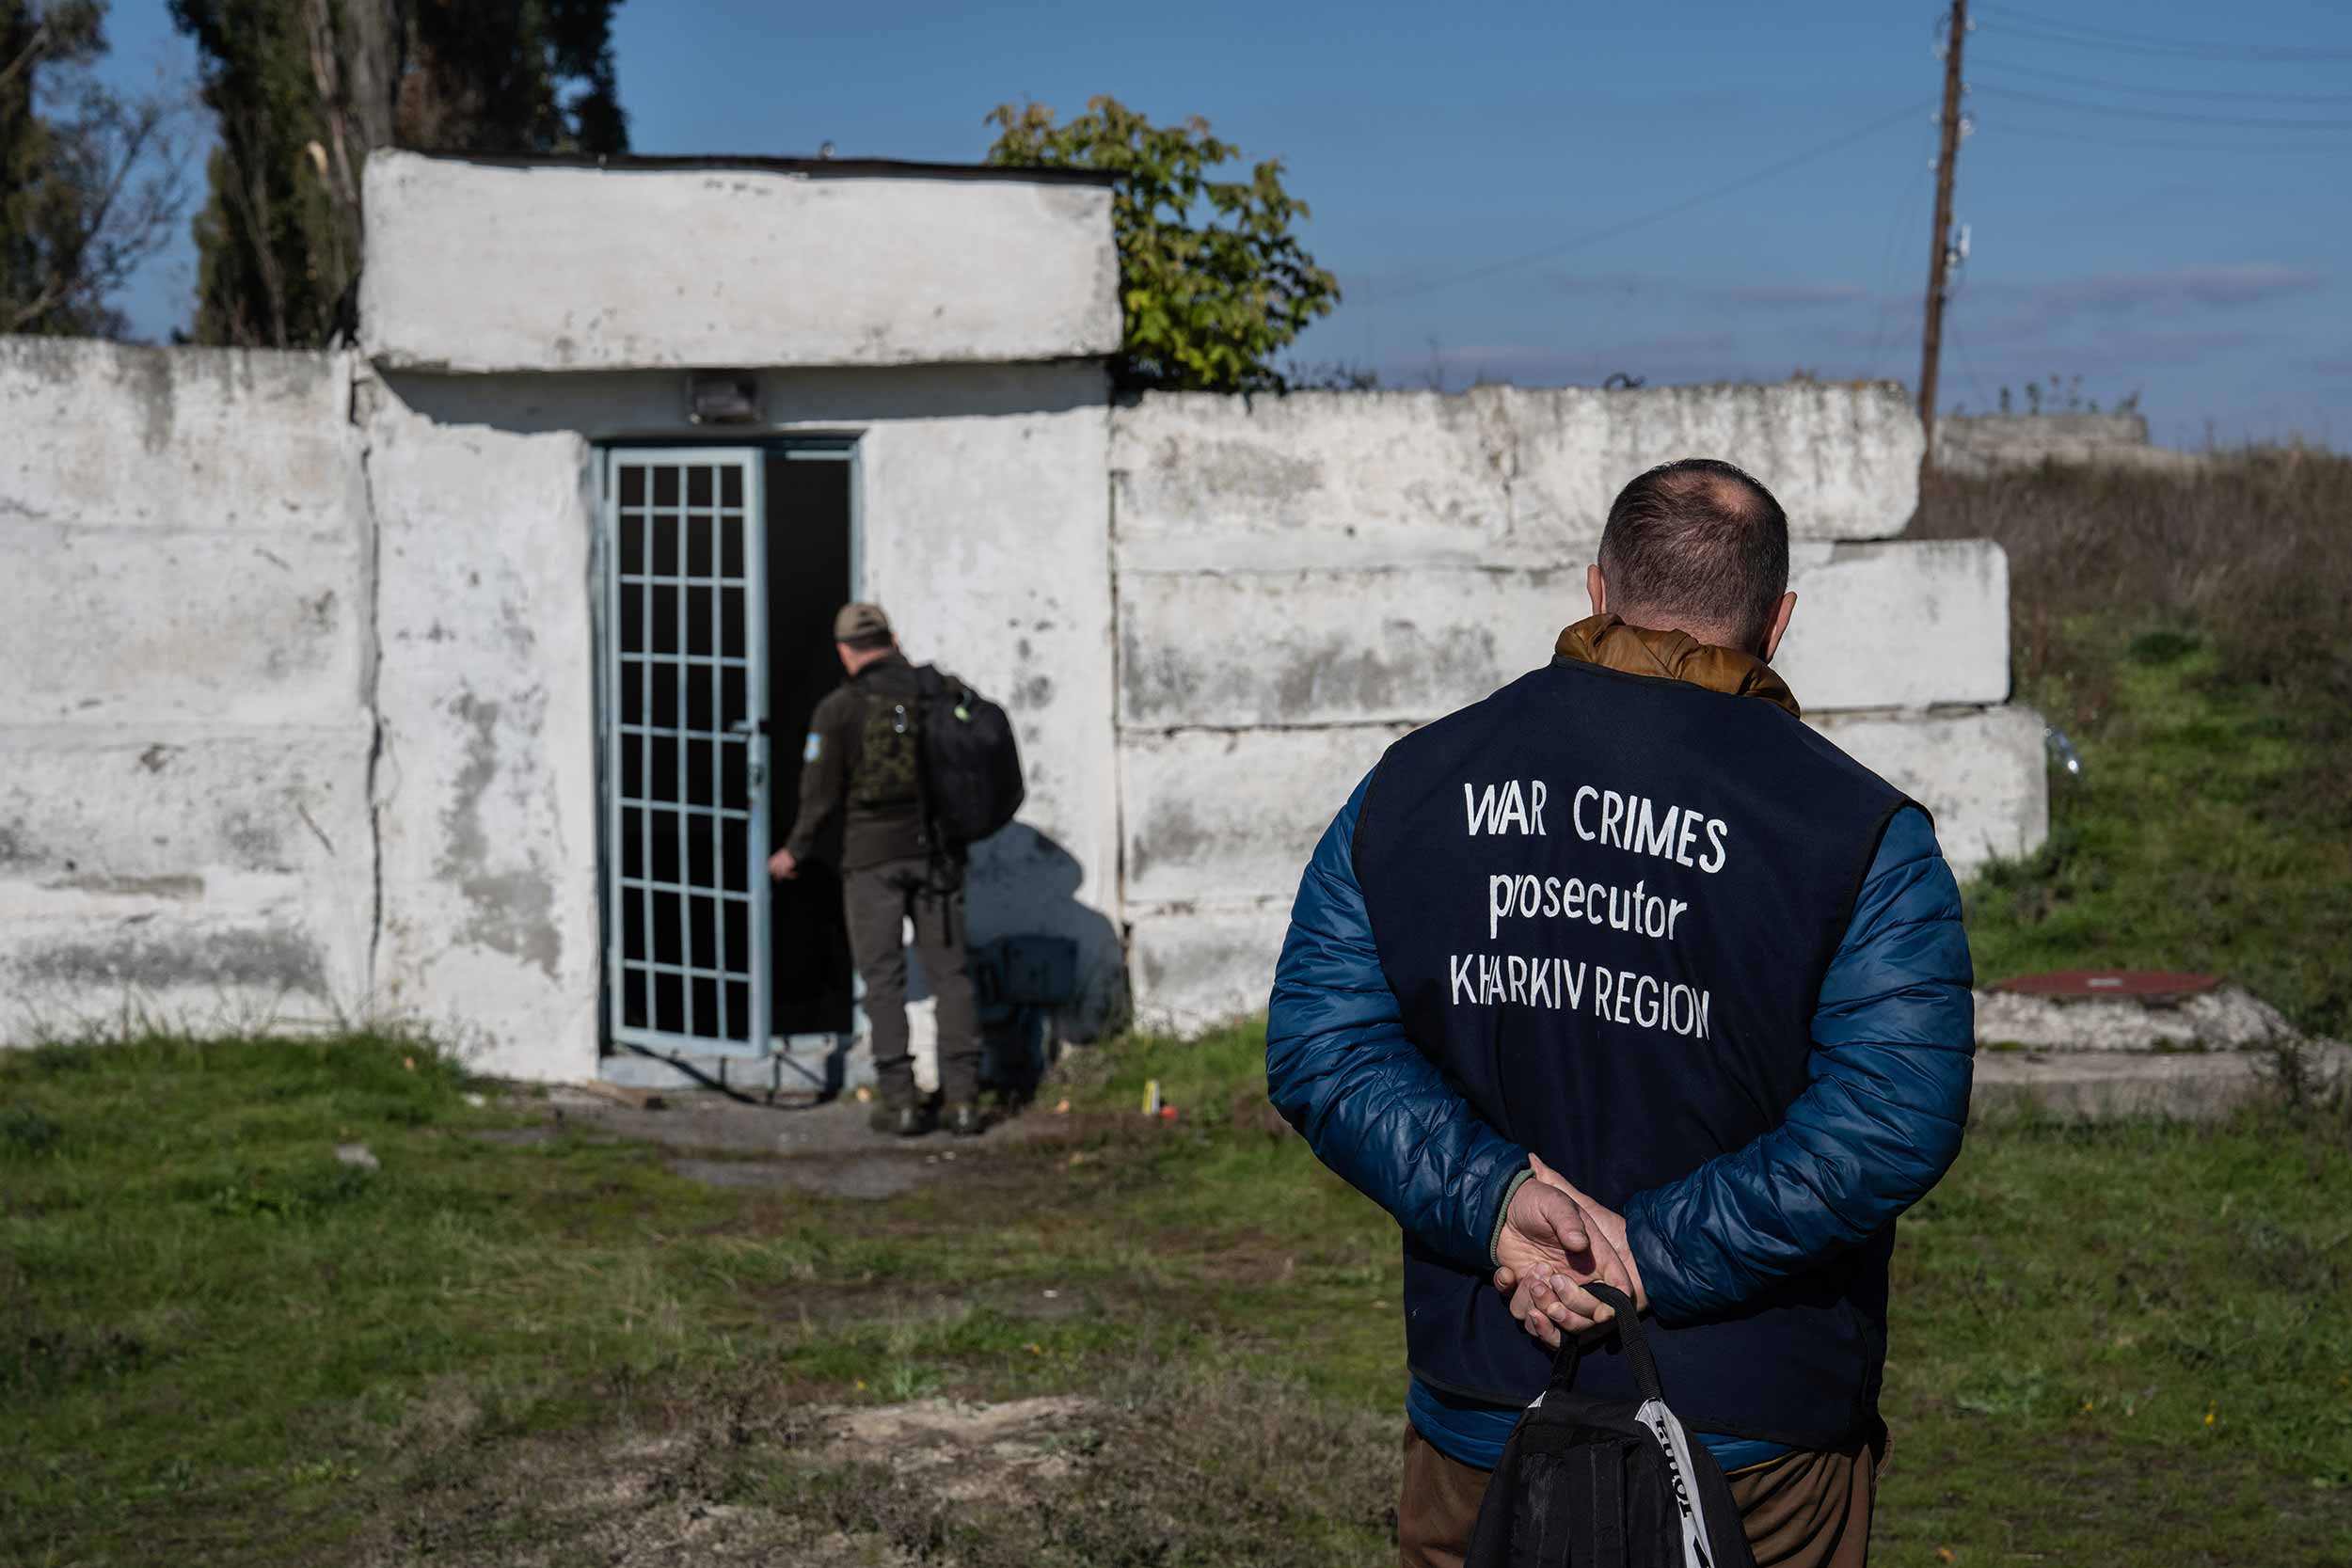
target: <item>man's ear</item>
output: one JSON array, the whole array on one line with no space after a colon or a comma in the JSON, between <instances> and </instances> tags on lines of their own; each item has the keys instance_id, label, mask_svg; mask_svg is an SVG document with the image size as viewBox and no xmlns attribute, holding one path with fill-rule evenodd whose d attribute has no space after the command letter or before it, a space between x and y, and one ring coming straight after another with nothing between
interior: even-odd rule
<instances>
[{"instance_id":1,"label":"man's ear","mask_svg":"<svg viewBox=\"0 0 2352 1568\"><path fill-rule=\"evenodd\" d=\"M1597 562L1587 567L1587 589L1593 615L1599 615L1607 612L1607 591L1605 579Z\"/></svg>"},{"instance_id":2,"label":"man's ear","mask_svg":"<svg viewBox=\"0 0 2352 1568\"><path fill-rule=\"evenodd\" d=\"M1762 657L1768 663L1773 657L1789 624L1798 596L1791 591L1782 595L1768 626L1763 641Z\"/></svg>"}]
</instances>

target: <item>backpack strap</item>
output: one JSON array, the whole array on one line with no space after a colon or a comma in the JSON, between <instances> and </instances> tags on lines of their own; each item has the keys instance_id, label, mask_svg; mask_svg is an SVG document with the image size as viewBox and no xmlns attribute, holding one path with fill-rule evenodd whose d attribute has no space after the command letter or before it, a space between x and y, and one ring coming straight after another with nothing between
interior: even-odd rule
<instances>
[{"instance_id":1,"label":"backpack strap","mask_svg":"<svg viewBox=\"0 0 2352 1568\"><path fill-rule=\"evenodd\" d=\"M1637 1388L1645 1401L1662 1401L1662 1386L1634 1304L1624 1292L1601 1281L1589 1281L1584 1288L1613 1309L1617 1339L1632 1368Z\"/></svg>"},{"instance_id":2,"label":"backpack strap","mask_svg":"<svg viewBox=\"0 0 2352 1568\"><path fill-rule=\"evenodd\" d=\"M1629 1359L1639 1393L1644 1401L1662 1401L1662 1386L1634 1305L1625 1293L1598 1279L1583 1285L1588 1291L1613 1309L1616 1338ZM1583 1352L1583 1345L1574 1337L1565 1337L1555 1354L1548 1386L1548 1393L1565 1396L1572 1390L1576 1366Z\"/></svg>"}]
</instances>

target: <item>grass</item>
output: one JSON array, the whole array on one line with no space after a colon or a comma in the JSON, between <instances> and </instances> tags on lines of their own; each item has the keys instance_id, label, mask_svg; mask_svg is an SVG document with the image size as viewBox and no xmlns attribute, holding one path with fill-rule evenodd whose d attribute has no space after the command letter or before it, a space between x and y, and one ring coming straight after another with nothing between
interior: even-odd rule
<instances>
[{"instance_id":1,"label":"grass","mask_svg":"<svg viewBox=\"0 0 2352 1568\"><path fill-rule=\"evenodd\" d=\"M2084 763L2081 778L2052 771L2050 840L2026 861L1990 867L1968 891L1968 917L1980 981L2052 968L2136 967L2223 973L2245 983L2308 1032L2352 1038L2352 461L2314 454L2249 453L2217 460L2187 477L2064 467L1985 476L1932 476L1924 490L1914 537L1995 537L2010 551L2017 693L2070 736Z\"/></svg>"},{"instance_id":2,"label":"grass","mask_svg":"<svg viewBox=\"0 0 2352 1568\"><path fill-rule=\"evenodd\" d=\"M13 1563L661 1560L1363 1563L1391 1554L1402 1340L1393 1227L1322 1170L1262 1112L1257 1035L1238 1030L1189 1047L1130 1041L1086 1055L1049 1136L982 1149L885 1204L683 1180L663 1150L552 1120L544 1105L477 1094L446 1058L402 1040L156 1042L0 1055L0 1560ZM2352 1136L2326 1113L2268 1111L2214 1130L2002 1123L1979 1130L1953 1176L1903 1226L1886 1409L1898 1437L1878 1538L1881 1561L2315 1564L2352 1560L2352 1325L2344 1282ZM956 1501L938 1481L988 1462L977 1451L927 1479L841 1435L851 1416L936 1395L987 1401L1081 1396L1052 1426L1042 1467ZM1130 1109L1148 1075L1184 1110L1175 1126L1145 1122ZM381 1169L338 1164L335 1144L364 1142Z\"/></svg>"},{"instance_id":3,"label":"grass","mask_svg":"<svg viewBox=\"0 0 2352 1568\"><path fill-rule=\"evenodd\" d=\"M2342 709L2311 709L2275 688L2232 677L2210 641L2188 630L2094 619L2073 631L2090 677L2046 677L2025 696L2071 736L2082 758L2082 776L2051 773L2051 836L2026 860L1990 866L1967 892L1968 921L1980 980L2051 969L2128 967L2221 973L2244 982L2306 1031L2352 1037L2352 742Z\"/></svg>"}]
</instances>

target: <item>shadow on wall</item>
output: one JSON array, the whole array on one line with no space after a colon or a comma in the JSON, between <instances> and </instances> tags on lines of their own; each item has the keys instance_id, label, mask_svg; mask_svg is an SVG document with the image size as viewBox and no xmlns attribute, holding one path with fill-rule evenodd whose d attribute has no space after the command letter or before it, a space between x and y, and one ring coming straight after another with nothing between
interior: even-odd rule
<instances>
[{"instance_id":1,"label":"shadow on wall","mask_svg":"<svg viewBox=\"0 0 2352 1568\"><path fill-rule=\"evenodd\" d=\"M482 425L515 434L575 434L592 440L646 436L756 440L788 433L792 427L854 428L886 420L1018 416L1108 406L1108 375L1099 365L1080 360L1041 377L1039 366L949 365L866 369L848 368L779 370L759 372L762 420L739 425L694 425L683 405L689 377L677 372L606 372L554 375L532 373L441 375L391 372L385 381L409 411L442 425Z\"/></svg>"},{"instance_id":2,"label":"shadow on wall","mask_svg":"<svg viewBox=\"0 0 2352 1568\"><path fill-rule=\"evenodd\" d=\"M1124 1026L1131 1015L1125 959L1119 929L1109 917L1076 897L1086 877L1080 862L1056 839L1017 822L976 847L968 876L968 913L974 949L996 948L1000 1006L1031 1013L1046 1031L1043 1044L1048 1053L1060 1043L1090 1043ZM1045 944L1024 945L1041 937L1069 943L1057 958Z\"/></svg>"},{"instance_id":3,"label":"shadow on wall","mask_svg":"<svg viewBox=\"0 0 2352 1568\"><path fill-rule=\"evenodd\" d=\"M976 847L967 876L968 958L982 1033L982 1084L1024 1101L1032 1096L1066 1045L1091 1043L1125 1026L1133 1017L1123 947L1118 929L1105 915L1076 898L1084 880L1082 864L1059 842L1018 822ZM935 997L917 953L908 953L908 998L917 1062L932 1060L936 1036L930 1005ZM851 1082L850 1043L845 1037L819 1068L805 1070L822 1094L838 1094Z\"/></svg>"}]
</instances>

